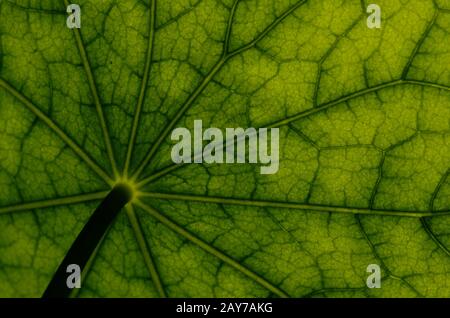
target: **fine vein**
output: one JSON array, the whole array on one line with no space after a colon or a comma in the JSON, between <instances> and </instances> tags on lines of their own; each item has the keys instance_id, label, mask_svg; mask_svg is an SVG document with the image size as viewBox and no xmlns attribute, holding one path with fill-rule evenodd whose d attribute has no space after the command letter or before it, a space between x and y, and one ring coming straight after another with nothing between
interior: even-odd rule
<instances>
[{"instance_id":1,"label":"fine vein","mask_svg":"<svg viewBox=\"0 0 450 318\"><path fill-rule=\"evenodd\" d=\"M238 4L240 0L235 0L231 9L227 26L225 37L223 50L223 54L224 56L228 54L229 50L231 35L233 22L234 20L235 13L237 9Z\"/></svg>"},{"instance_id":2,"label":"fine vein","mask_svg":"<svg viewBox=\"0 0 450 318\"><path fill-rule=\"evenodd\" d=\"M307 0L302 0L304 1L298 1L277 18L270 24L253 40L247 44L229 53L228 56L231 57L238 55L254 47L258 43L269 33L277 26L282 22L290 15L301 6L307 2Z\"/></svg>"},{"instance_id":3,"label":"fine vein","mask_svg":"<svg viewBox=\"0 0 450 318\"><path fill-rule=\"evenodd\" d=\"M434 24L435 23L439 13L439 10L436 10L434 15L431 21L426 28L425 32L422 33L422 35L418 41L412 52L411 56L410 56L401 76L402 79L406 79L409 71L413 62L426 38L427 38Z\"/></svg>"},{"instance_id":4,"label":"fine vein","mask_svg":"<svg viewBox=\"0 0 450 318\"><path fill-rule=\"evenodd\" d=\"M448 256L450 256L450 251L442 242L436 235L432 230L425 218L421 218L421 223L423 228L427 234L438 247L441 250Z\"/></svg>"},{"instance_id":5,"label":"fine vein","mask_svg":"<svg viewBox=\"0 0 450 318\"><path fill-rule=\"evenodd\" d=\"M362 223L359 215L356 215L355 218L357 224L359 228L361 233L368 245L372 253L378 261L380 265L385 271L388 277L399 281L404 284L414 292L420 297L424 296L413 286L405 279L392 273L392 272L389 268L385 263L382 257L381 257L376 249L376 247L371 240Z\"/></svg>"}]
</instances>

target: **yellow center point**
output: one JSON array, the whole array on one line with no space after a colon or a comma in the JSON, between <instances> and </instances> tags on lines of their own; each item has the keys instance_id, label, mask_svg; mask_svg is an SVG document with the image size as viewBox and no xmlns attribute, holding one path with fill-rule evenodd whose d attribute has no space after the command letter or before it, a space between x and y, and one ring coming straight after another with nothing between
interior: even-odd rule
<instances>
[{"instance_id":1,"label":"yellow center point","mask_svg":"<svg viewBox=\"0 0 450 318\"><path fill-rule=\"evenodd\" d=\"M133 200L137 199L139 193L137 185L134 181L128 179L122 178L118 180L114 184L113 188L119 188L125 194L130 198L128 202L133 202Z\"/></svg>"}]
</instances>

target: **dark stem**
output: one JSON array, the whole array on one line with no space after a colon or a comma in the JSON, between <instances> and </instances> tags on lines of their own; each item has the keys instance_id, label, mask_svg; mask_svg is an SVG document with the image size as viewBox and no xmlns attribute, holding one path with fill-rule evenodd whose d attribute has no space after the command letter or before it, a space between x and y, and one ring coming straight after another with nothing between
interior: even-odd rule
<instances>
[{"instance_id":1,"label":"dark stem","mask_svg":"<svg viewBox=\"0 0 450 318\"><path fill-rule=\"evenodd\" d=\"M128 185L122 184L117 184L101 203L92 215L81 231L58 268L42 297L45 298L67 298L73 290L67 286L67 279L70 274L66 272L67 268L70 264L75 264L79 266L82 273L86 264L105 233L119 212L132 198L132 192Z\"/></svg>"}]
</instances>

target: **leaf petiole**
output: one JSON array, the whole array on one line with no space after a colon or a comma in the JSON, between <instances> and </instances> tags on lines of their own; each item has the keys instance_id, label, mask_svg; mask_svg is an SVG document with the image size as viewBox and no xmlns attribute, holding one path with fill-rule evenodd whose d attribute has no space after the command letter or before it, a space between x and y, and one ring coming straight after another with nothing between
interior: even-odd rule
<instances>
[{"instance_id":1,"label":"leaf petiole","mask_svg":"<svg viewBox=\"0 0 450 318\"><path fill-rule=\"evenodd\" d=\"M133 191L128 185L119 183L112 189L94 212L79 234L67 253L64 259L59 266L42 297L45 298L68 298L73 290L68 287L67 280L68 275L66 271L69 265L74 264L79 266L83 270L103 236L119 212L133 197Z\"/></svg>"}]
</instances>

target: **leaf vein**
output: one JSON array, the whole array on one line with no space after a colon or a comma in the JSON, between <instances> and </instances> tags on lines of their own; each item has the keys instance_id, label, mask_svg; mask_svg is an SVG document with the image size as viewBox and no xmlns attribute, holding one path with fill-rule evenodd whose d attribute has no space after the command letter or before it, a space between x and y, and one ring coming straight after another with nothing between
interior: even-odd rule
<instances>
[{"instance_id":1,"label":"leaf vein","mask_svg":"<svg viewBox=\"0 0 450 318\"><path fill-rule=\"evenodd\" d=\"M108 128L100 99L92 70L89 61L80 30L76 28L73 29L77 46L86 74L88 81L89 86L95 105L96 109L99 119L104 141L108 157L115 177L117 178L118 174L117 165L115 159ZM64 0L65 5L67 8L70 4L68 0Z\"/></svg>"},{"instance_id":2,"label":"leaf vein","mask_svg":"<svg viewBox=\"0 0 450 318\"><path fill-rule=\"evenodd\" d=\"M73 140L54 122L26 97L23 95L2 78L0 78L0 87L2 87L21 102L29 110L62 139L89 167L106 182L111 185L113 182L109 175L82 150L82 148Z\"/></svg>"},{"instance_id":3,"label":"leaf vein","mask_svg":"<svg viewBox=\"0 0 450 318\"><path fill-rule=\"evenodd\" d=\"M437 246L440 250L444 252L446 255L450 257L450 251L436 235L432 230L425 218L420 218L422 227L430 238Z\"/></svg>"},{"instance_id":4,"label":"leaf vein","mask_svg":"<svg viewBox=\"0 0 450 318\"><path fill-rule=\"evenodd\" d=\"M242 265L232 258L199 238L158 211L151 207L138 201L136 204L145 211L172 230L210 254L214 256L256 282L278 296L284 298L289 297L289 295L285 292L268 281L263 277Z\"/></svg>"},{"instance_id":5,"label":"leaf vein","mask_svg":"<svg viewBox=\"0 0 450 318\"><path fill-rule=\"evenodd\" d=\"M409 71L415 58L421 47L431 31L435 23L439 13L439 10L435 10L435 13L431 21L427 26L424 32L419 39L411 54L403 71L401 77L402 79L406 79Z\"/></svg>"},{"instance_id":6,"label":"leaf vein","mask_svg":"<svg viewBox=\"0 0 450 318\"><path fill-rule=\"evenodd\" d=\"M101 192L96 192L84 194L65 197L45 200L42 200L13 205L8 206L0 207L0 214L5 214L9 213L25 211L35 209L48 208L65 205L69 205L83 203L91 201L99 200L105 198L109 191L99 191Z\"/></svg>"},{"instance_id":7,"label":"leaf vein","mask_svg":"<svg viewBox=\"0 0 450 318\"><path fill-rule=\"evenodd\" d=\"M369 246L370 249L373 255L377 258L380 263L380 265L386 272L388 277L399 281L403 283L420 297L424 296L413 286L405 279L396 275L394 275L388 267L383 260L383 259L379 254L371 240L362 223L359 215L356 215L355 218L361 233Z\"/></svg>"},{"instance_id":8,"label":"leaf vein","mask_svg":"<svg viewBox=\"0 0 450 318\"><path fill-rule=\"evenodd\" d=\"M150 148L145 157L134 173L132 177L134 180L138 179L153 157L156 153L160 146L164 141L177 123L209 84L214 77L226 63L229 59L251 48L255 45L288 16L294 11L306 2L306 0L299 1L287 10L273 22L252 41L249 44L229 53L224 52L221 57L208 73L199 85L187 99L160 135L154 144ZM233 15L236 9L238 1L236 1L230 14ZM227 35L231 30L231 25L227 30ZM224 44L224 48L227 48L228 44ZM233 21L231 17L229 21Z\"/></svg>"},{"instance_id":9,"label":"leaf vein","mask_svg":"<svg viewBox=\"0 0 450 318\"><path fill-rule=\"evenodd\" d=\"M450 87L445 85L437 84L424 81L414 80L403 80L401 79L388 82L364 89L329 102L323 104L314 108L311 108L305 111L300 112L295 115L286 118L266 125L269 128L281 127L289 124L293 122L307 117L328 109L335 106L358 97L366 95L370 93L376 92L385 88L410 84L410 85L414 85L426 87L432 87L450 92ZM169 173L179 169L180 168L186 165L182 163L180 164L173 164L161 169L153 174L144 178L139 182L139 186L144 186L149 183L161 178Z\"/></svg>"},{"instance_id":10,"label":"leaf vein","mask_svg":"<svg viewBox=\"0 0 450 318\"><path fill-rule=\"evenodd\" d=\"M160 296L164 298L167 296L158 271L155 263L152 256L150 248L143 234L140 222L135 212L133 207L131 205L126 208L128 218L131 224L135 238L137 242L139 247L145 263L148 270L151 278Z\"/></svg>"},{"instance_id":11,"label":"leaf vein","mask_svg":"<svg viewBox=\"0 0 450 318\"><path fill-rule=\"evenodd\" d=\"M149 26L148 45L143 77L137 104L135 114L133 121L132 128L127 149L126 159L123 172L125 178L128 174L129 168L133 152L135 142L142 109L144 102L145 98L150 75L153 54L155 33L156 9L156 0L152 0L150 9L151 13L150 12Z\"/></svg>"},{"instance_id":12,"label":"leaf vein","mask_svg":"<svg viewBox=\"0 0 450 318\"><path fill-rule=\"evenodd\" d=\"M281 208L328 213L340 213L360 215L384 215L417 218L428 217L445 216L450 215L450 211L433 212L421 211L417 212L409 211L383 210L364 208L354 208L330 206L310 204L292 203L276 201L251 200L219 197L181 194L157 193L143 192L140 196L150 198L166 200L173 200L199 202L217 204L222 204L248 206L266 208L264 207Z\"/></svg>"}]
</instances>

